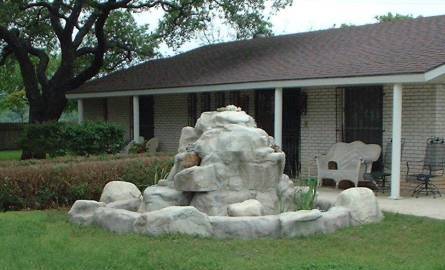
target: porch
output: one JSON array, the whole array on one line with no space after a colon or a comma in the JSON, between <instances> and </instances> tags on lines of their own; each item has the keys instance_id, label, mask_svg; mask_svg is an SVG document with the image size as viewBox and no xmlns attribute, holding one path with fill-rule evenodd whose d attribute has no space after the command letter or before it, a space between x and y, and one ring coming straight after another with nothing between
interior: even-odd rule
<instances>
[{"instance_id":1,"label":"porch","mask_svg":"<svg viewBox=\"0 0 445 270\"><path fill-rule=\"evenodd\" d=\"M400 190L405 191L410 189L410 184L404 181L403 177L406 170L405 162L423 159L427 137L445 135L445 112L442 105L445 101L445 87L441 84L375 84L373 85L356 85L341 87L335 86L265 89L234 91L198 91L187 93L178 93L92 98L78 99L79 120L104 120L117 123L125 127L127 138L138 141L141 135L146 138L156 137L160 139L160 151L176 153L181 128L187 125L193 125L200 113L229 104L234 104L241 107L256 119L258 126L274 136L278 145L282 146L288 157L286 169L288 174L299 176L316 175L315 157L326 153L335 142L361 140L367 143L377 143L384 147L388 141L400 142L402 137L405 142L402 155L396 153L402 149L400 145L394 144L392 156L396 158L401 156L403 160L393 160L394 166L391 181L393 192L391 196L397 199L400 195Z\"/></svg>"}]
</instances>

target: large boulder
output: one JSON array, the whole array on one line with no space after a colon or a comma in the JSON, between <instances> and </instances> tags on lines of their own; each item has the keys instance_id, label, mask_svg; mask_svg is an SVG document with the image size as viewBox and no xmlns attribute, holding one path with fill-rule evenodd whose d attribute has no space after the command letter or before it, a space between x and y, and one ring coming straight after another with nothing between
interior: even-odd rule
<instances>
[{"instance_id":1,"label":"large boulder","mask_svg":"<svg viewBox=\"0 0 445 270\"><path fill-rule=\"evenodd\" d=\"M335 203L335 206L344 207L350 209L351 213L351 220L353 225L357 225L377 222L383 220L383 215L379 207L378 202L372 190L366 188L360 187L358 188L352 188L342 191L338 196Z\"/></svg>"},{"instance_id":2,"label":"large boulder","mask_svg":"<svg viewBox=\"0 0 445 270\"><path fill-rule=\"evenodd\" d=\"M139 213L126 210L122 209L118 209L106 207L101 207L95 210L93 218L94 224L107 230L121 234L126 233L130 233L134 232L134 228L133 223L139 218L141 214Z\"/></svg>"},{"instance_id":3,"label":"large boulder","mask_svg":"<svg viewBox=\"0 0 445 270\"><path fill-rule=\"evenodd\" d=\"M164 186L154 185L155 186L150 186L145 189L143 195L143 201L139 210L139 212L147 212L152 211L159 210L166 207L173 206L184 206L189 205L190 199L190 193L185 193L177 190L168 186Z\"/></svg>"},{"instance_id":4,"label":"large boulder","mask_svg":"<svg viewBox=\"0 0 445 270\"><path fill-rule=\"evenodd\" d=\"M133 198L135 199L131 199L115 201L106 205L107 207L117 209L122 209L135 212L136 210L137 212L141 205L141 199L139 198Z\"/></svg>"},{"instance_id":5,"label":"large boulder","mask_svg":"<svg viewBox=\"0 0 445 270\"><path fill-rule=\"evenodd\" d=\"M223 239L226 238L251 239L264 238L275 238L280 236L280 222L277 215L271 216L230 217L224 216L210 216L209 218L213 228L213 233L214 237Z\"/></svg>"},{"instance_id":6,"label":"large boulder","mask_svg":"<svg viewBox=\"0 0 445 270\"><path fill-rule=\"evenodd\" d=\"M250 199L243 202L239 203L232 204L228 206L228 215L231 216L235 217L240 216L261 216L263 213L263 207L261 203L257 200L253 199Z\"/></svg>"},{"instance_id":7,"label":"large boulder","mask_svg":"<svg viewBox=\"0 0 445 270\"><path fill-rule=\"evenodd\" d=\"M112 181L107 183L104 188L101 195L100 200L102 202L109 203L122 200L136 199L141 197L141 193L137 186L132 183L121 181Z\"/></svg>"},{"instance_id":8,"label":"large boulder","mask_svg":"<svg viewBox=\"0 0 445 270\"><path fill-rule=\"evenodd\" d=\"M208 237L212 235L212 228L209 219L209 217L195 208L190 206L170 206L172 207L167 207L160 210L144 213L135 221L134 226L136 232L153 236L158 236L164 234L183 234L200 236L204 237Z\"/></svg>"},{"instance_id":9,"label":"large boulder","mask_svg":"<svg viewBox=\"0 0 445 270\"><path fill-rule=\"evenodd\" d=\"M68 213L70 222L81 225L89 225L93 223L93 216L95 211L100 207L104 207L105 203L92 200L77 200L72 206L69 212Z\"/></svg>"}]
</instances>

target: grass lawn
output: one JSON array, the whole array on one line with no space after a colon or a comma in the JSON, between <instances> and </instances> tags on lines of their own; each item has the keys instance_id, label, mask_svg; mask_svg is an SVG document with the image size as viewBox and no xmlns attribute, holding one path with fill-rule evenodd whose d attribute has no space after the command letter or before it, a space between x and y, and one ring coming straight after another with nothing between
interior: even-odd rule
<instances>
[{"instance_id":1,"label":"grass lawn","mask_svg":"<svg viewBox=\"0 0 445 270\"><path fill-rule=\"evenodd\" d=\"M431 219L392 214L386 214L385 222L346 229L330 235L322 235L301 239L271 240L253 240L249 241L231 240L197 239L191 237L175 236L156 238L134 235L116 235L99 229L75 226L68 223L65 213L60 211L35 211L0 213L0 269L176 269L334 269L445 269L445 222Z\"/></svg>"},{"instance_id":2,"label":"grass lawn","mask_svg":"<svg viewBox=\"0 0 445 270\"><path fill-rule=\"evenodd\" d=\"M0 161L7 160L20 160L21 154L21 150L3 150L5 151L0 151Z\"/></svg>"}]
</instances>

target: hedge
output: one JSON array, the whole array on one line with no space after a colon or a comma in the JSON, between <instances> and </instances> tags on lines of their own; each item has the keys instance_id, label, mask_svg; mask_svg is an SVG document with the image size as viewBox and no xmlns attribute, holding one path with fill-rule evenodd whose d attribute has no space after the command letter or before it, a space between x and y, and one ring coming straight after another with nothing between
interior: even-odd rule
<instances>
[{"instance_id":1,"label":"hedge","mask_svg":"<svg viewBox=\"0 0 445 270\"><path fill-rule=\"evenodd\" d=\"M6 167L0 167L0 211L27 209L43 209L70 206L75 200L82 199L98 200L104 186L107 182L116 180L132 182L142 190L147 186L154 184L160 179L166 176L173 164L173 159L169 156L158 156L132 155L125 158L110 159L106 160L80 159L68 162L38 162L24 166L18 165Z\"/></svg>"},{"instance_id":2,"label":"hedge","mask_svg":"<svg viewBox=\"0 0 445 270\"><path fill-rule=\"evenodd\" d=\"M47 155L51 157L61 156L69 154L74 155L87 155L110 154L119 152L124 145L124 130L120 127L114 124L105 122L86 122L81 124L67 123L47 123L27 125L23 132L22 136L19 141L20 147L27 153L32 155L26 158L45 158Z\"/></svg>"}]
</instances>

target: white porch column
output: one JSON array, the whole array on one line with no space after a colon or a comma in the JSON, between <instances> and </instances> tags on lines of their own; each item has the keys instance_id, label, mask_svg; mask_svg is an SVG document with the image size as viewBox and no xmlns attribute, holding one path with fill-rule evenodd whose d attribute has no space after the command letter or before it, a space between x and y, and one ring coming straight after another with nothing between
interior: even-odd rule
<instances>
[{"instance_id":1,"label":"white porch column","mask_svg":"<svg viewBox=\"0 0 445 270\"><path fill-rule=\"evenodd\" d=\"M78 118L78 123L80 124L84 122L84 108L83 99L79 99L77 100Z\"/></svg>"},{"instance_id":2,"label":"white porch column","mask_svg":"<svg viewBox=\"0 0 445 270\"><path fill-rule=\"evenodd\" d=\"M282 147L282 120L283 90L282 88L275 88L274 107L274 134L275 142L278 146Z\"/></svg>"},{"instance_id":3,"label":"white porch column","mask_svg":"<svg viewBox=\"0 0 445 270\"><path fill-rule=\"evenodd\" d=\"M141 143L139 142L140 136L140 129L139 122L140 124L139 111L139 96L133 96L133 141L136 143Z\"/></svg>"},{"instance_id":4,"label":"white porch column","mask_svg":"<svg viewBox=\"0 0 445 270\"><path fill-rule=\"evenodd\" d=\"M394 84L393 89L393 105L392 128L392 157L391 180L391 190L390 199L400 199L400 180L401 146L401 140L402 118L402 84Z\"/></svg>"}]
</instances>

